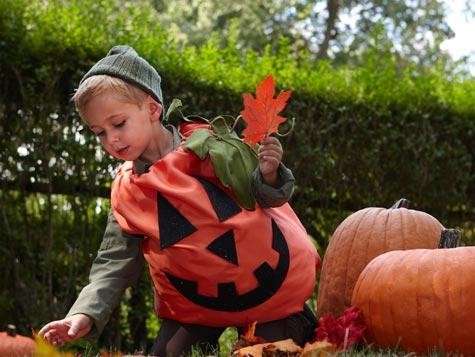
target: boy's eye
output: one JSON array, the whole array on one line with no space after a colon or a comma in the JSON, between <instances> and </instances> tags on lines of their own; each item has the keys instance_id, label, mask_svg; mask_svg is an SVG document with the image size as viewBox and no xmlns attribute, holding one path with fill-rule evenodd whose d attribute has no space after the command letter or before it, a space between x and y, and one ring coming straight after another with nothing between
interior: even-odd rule
<instances>
[{"instance_id":1,"label":"boy's eye","mask_svg":"<svg viewBox=\"0 0 475 357\"><path fill-rule=\"evenodd\" d=\"M96 136L100 137L103 136L105 132L103 131L101 131L96 133L95 132Z\"/></svg>"},{"instance_id":2,"label":"boy's eye","mask_svg":"<svg viewBox=\"0 0 475 357\"><path fill-rule=\"evenodd\" d=\"M126 120L121 121L120 123L114 124L114 127L121 127L125 124Z\"/></svg>"}]
</instances>

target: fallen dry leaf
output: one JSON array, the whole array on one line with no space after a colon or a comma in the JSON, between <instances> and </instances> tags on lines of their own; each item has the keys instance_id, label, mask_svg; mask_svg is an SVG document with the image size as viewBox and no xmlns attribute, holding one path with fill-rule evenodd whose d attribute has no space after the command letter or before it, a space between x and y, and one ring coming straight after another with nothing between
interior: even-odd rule
<instances>
[{"instance_id":1,"label":"fallen dry leaf","mask_svg":"<svg viewBox=\"0 0 475 357\"><path fill-rule=\"evenodd\" d=\"M300 356L302 352L302 348L297 345L292 339L287 339L279 341L254 345L243 348L237 350L233 353L233 357L255 357L286 356L290 357L295 356Z\"/></svg>"}]
</instances>

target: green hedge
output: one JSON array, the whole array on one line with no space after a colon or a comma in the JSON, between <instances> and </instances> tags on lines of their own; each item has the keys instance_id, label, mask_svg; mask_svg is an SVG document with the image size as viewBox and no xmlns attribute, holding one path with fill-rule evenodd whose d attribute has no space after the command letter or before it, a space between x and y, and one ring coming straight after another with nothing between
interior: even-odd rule
<instances>
[{"instance_id":1,"label":"green hedge","mask_svg":"<svg viewBox=\"0 0 475 357\"><path fill-rule=\"evenodd\" d=\"M157 68L164 78L165 103L169 103L172 97L180 97L187 106L186 113L197 113L211 117L220 114L237 115L242 107L240 93L254 90L256 83L269 73L274 74L281 88L292 89L294 93L286 114L296 118L296 129L286 141L286 163L296 171L299 184L298 197L305 207L313 205L353 209L369 205L387 205L403 194L421 207L442 217L448 210L473 210L474 196L474 171L473 166L475 114L475 80L448 80L440 70L430 68L422 75L416 67L398 68L391 54L367 53L364 68L333 68L328 62L313 62L304 55L294 59L288 45L283 40L277 54L266 48L261 55L252 51L238 52L230 38L227 48L218 48L212 35L208 44L201 48L180 48L155 21L153 8L146 2L80 1L63 1L35 2L0 0L1 36L0 62L3 87L1 101L6 108L3 112L9 122L7 128L21 129L18 136L23 139L28 136L29 125L19 124L18 109L22 110L23 120L44 122L46 116L53 114L45 126L58 125L78 130L83 129L67 101L82 74L113 45L119 43L130 43ZM71 131L57 142L52 154L73 148L86 160L81 170L89 168L98 173L97 178L89 172L80 173L89 185L108 186L107 159L97 165L93 161L94 142L88 136L85 141L91 147L77 146ZM10 148L2 158L4 163L11 156L17 161L29 160L15 156L16 148ZM59 167L57 173L61 178L74 179L64 175L64 167ZM44 158L44 151L33 154Z\"/></svg>"},{"instance_id":2,"label":"green hedge","mask_svg":"<svg viewBox=\"0 0 475 357\"><path fill-rule=\"evenodd\" d=\"M101 154L95 138L88 134L68 101L82 74L114 44L130 44L152 63L162 75L165 105L174 97L180 98L186 106L185 113L211 117L222 114L237 115L242 108L241 92L254 92L256 84L270 72L278 79L279 88L293 90L292 100L285 112L286 117L296 117L295 130L283 140L285 151L284 161L295 173L298 185L292 203L310 233L323 248L336 225L350 212L366 206L389 206L400 197L407 197L420 209L434 215L447 225L467 228L467 243L473 238L473 218L475 211L475 80L450 77L437 68L423 70L410 66L401 69L392 55L369 50L364 56L364 66L355 68L343 67L334 68L329 62L314 62L303 52L297 59L291 54L290 45L283 40L276 53L265 47L261 53L237 50L231 37L226 48L219 48L215 33L202 48L183 47L174 41L157 22L153 9L146 1L64 0L46 1L0 0L0 133L3 137L0 153L0 177L3 189L2 206L9 223L16 228L1 238L2 246L15 246L6 256L6 266L12 265L8 259L37 259L39 265L56 273L63 263L43 260L39 249L26 255L23 248L28 239L42 239L44 232L35 225L43 225L56 233L68 230L75 234L74 225L59 219L63 214L87 226L88 233L81 235L91 242L91 253L97 245L105 215L100 214L95 225L77 210L61 206L44 206L35 220L30 209L16 215L15 210L29 200L28 191L71 194L69 201L83 200L84 207L94 207L95 196L106 196L113 168L117 163ZM41 301L58 318L75 295L76 290L53 309L47 297ZM61 233L51 252L58 255L73 238ZM0 297L0 310L7 306L6 315L20 306L3 293ZM64 288L64 281L55 280L49 298ZM5 276L1 290L12 293L10 276ZM87 278L84 267L77 277L77 290ZM76 264L89 265L91 257L83 257ZM25 311L18 321L29 321ZM80 245L74 245L73 250L85 248ZM38 326L42 318L31 321ZM32 262L31 269L40 269Z\"/></svg>"}]
</instances>

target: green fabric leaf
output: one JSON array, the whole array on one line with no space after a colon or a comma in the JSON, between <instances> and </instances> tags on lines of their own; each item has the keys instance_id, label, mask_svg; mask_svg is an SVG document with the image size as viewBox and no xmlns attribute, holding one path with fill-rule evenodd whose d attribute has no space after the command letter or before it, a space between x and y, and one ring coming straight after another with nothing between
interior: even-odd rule
<instances>
[{"instance_id":1,"label":"green fabric leaf","mask_svg":"<svg viewBox=\"0 0 475 357\"><path fill-rule=\"evenodd\" d=\"M185 143L185 148L186 148L194 152L201 160L205 159L209 151L208 146L208 139L212 138L212 134L209 130L205 129L197 129L188 138Z\"/></svg>"},{"instance_id":2,"label":"green fabric leaf","mask_svg":"<svg viewBox=\"0 0 475 357\"><path fill-rule=\"evenodd\" d=\"M234 193L239 204L246 209L254 211L256 202L251 187L251 181L252 173L257 166L258 162L256 153L245 143L241 140L235 132L231 131L224 120L215 120L212 125L213 131L205 129L198 129L185 141L185 148L192 150L202 161L209 155L217 177L224 186L230 188Z\"/></svg>"},{"instance_id":3,"label":"green fabric leaf","mask_svg":"<svg viewBox=\"0 0 475 357\"><path fill-rule=\"evenodd\" d=\"M221 137L214 137L210 138L208 145L210 157L217 176L223 185L231 188L241 206L249 210L254 210L256 202L251 189L251 175L257 165L257 157L253 150L239 139L235 139L228 135Z\"/></svg>"}]
</instances>

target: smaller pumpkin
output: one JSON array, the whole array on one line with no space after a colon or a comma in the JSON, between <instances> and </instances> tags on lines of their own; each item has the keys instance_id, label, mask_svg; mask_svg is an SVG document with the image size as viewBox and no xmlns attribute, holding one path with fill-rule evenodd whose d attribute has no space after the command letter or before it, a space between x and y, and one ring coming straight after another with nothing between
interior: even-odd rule
<instances>
[{"instance_id":1,"label":"smaller pumpkin","mask_svg":"<svg viewBox=\"0 0 475 357\"><path fill-rule=\"evenodd\" d=\"M383 348L398 346L409 352L425 353L434 349L446 352L461 353L465 355L475 355L475 247L459 247L450 249L420 249L401 251L392 251L379 256L371 261L360 275L353 293L352 303L362 311L367 327L367 336L368 340ZM443 236L449 234L449 239L441 239L446 242L455 237L454 232L444 232Z\"/></svg>"},{"instance_id":2,"label":"smaller pumpkin","mask_svg":"<svg viewBox=\"0 0 475 357\"><path fill-rule=\"evenodd\" d=\"M426 213L418 210L408 209L410 202L405 199L399 199L390 209L375 207L365 208L354 213L345 219L336 229L331 238L323 260L317 303L317 315L321 317L327 314L335 316L341 315L346 308L350 307L353 290L359 275L367 264L374 258L388 251L394 250L424 248L432 249L437 248L443 226L437 219Z\"/></svg>"},{"instance_id":3,"label":"smaller pumpkin","mask_svg":"<svg viewBox=\"0 0 475 357\"><path fill-rule=\"evenodd\" d=\"M0 332L0 356L17 357L29 356L33 356L36 346L35 342L31 338L23 336L16 334L16 330L14 325L7 325L7 332Z\"/></svg>"}]
</instances>

